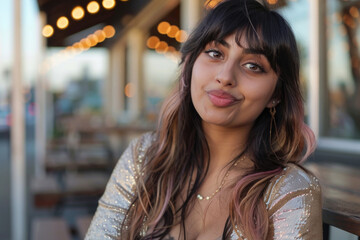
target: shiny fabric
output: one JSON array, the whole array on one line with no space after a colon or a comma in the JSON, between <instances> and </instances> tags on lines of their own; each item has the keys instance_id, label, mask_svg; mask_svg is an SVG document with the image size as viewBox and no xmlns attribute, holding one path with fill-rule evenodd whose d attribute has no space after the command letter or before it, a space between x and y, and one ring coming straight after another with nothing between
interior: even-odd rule
<instances>
[{"instance_id":1,"label":"shiny fabric","mask_svg":"<svg viewBox=\"0 0 360 240\"><path fill-rule=\"evenodd\" d=\"M289 164L282 172L282 173L272 179L266 191L264 198L268 211L270 223L268 239L294 239L313 240L322 239L322 217L321 194L320 186L318 180L314 177L308 174L301 168L293 164ZM97 210L85 238L86 240L121 239L120 232L121 225L127 210L130 206L136 180L136 174L140 172L140 168L144 159L145 150L152 144L152 134L145 134L140 138L131 142L118 162L111 176L104 193L99 202ZM231 235L231 239L243 239L238 236L243 236L237 228Z\"/></svg>"}]
</instances>

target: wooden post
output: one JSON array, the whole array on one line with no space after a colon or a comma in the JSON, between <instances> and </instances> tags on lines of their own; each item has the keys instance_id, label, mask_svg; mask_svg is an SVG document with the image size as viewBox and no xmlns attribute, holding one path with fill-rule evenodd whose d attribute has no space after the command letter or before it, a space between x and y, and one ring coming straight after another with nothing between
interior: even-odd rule
<instances>
[{"instance_id":1,"label":"wooden post","mask_svg":"<svg viewBox=\"0 0 360 240\"><path fill-rule=\"evenodd\" d=\"M322 118L325 118L327 115L325 110L327 85L326 80L326 67L327 63L326 54L326 25L325 27L326 4L326 0L315 0L309 1L310 7L310 56L310 79L308 87L309 95L309 99L308 103L309 109L309 123L317 138L323 132L324 128ZM319 102L321 98L322 102Z\"/></svg>"},{"instance_id":2,"label":"wooden post","mask_svg":"<svg viewBox=\"0 0 360 240\"><path fill-rule=\"evenodd\" d=\"M24 107L24 97L22 81L21 60L21 0L14 0L14 59L12 75L12 92L11 99L12 97L11 110L12 113L11 118L11 205L11 222L12 240L21 240L26 239L27 235L26 226L26 207L25 180L26 176L25 157L25 151L24 144L25 140Z\"/></svg>"},{"instance_id":3,"label":"wooden post","mask_svg":"<svg viewBox=\"0 0 360 240\"><path fill-rule=\"evenodd\" d=\"M43 177L45 174L45 168L44 163L45 165L46 143L46 110L45 112L46 106L46 98L45 77L46 73L44 69L39 69L38 78L35 84L35 104L36 108L35 109L36 113L35 130L35 174L36 177ZM45 40L46 39L42 38L41 45L41 56L44 57L45 47ZM44 13L40 13L40 22L44 25L46 17Z\"/></svg>"}]
</instances>

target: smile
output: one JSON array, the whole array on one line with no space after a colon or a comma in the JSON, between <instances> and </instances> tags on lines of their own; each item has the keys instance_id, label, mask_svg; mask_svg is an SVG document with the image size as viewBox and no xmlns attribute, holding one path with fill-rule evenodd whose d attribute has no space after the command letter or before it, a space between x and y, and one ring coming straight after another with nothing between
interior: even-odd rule
<instances>
[{"instance_id":1,"label":"smile","mask_svg":"<svg viewBox=\"0 0 360 240\"><path fill-rule=\"evenodd\" d=\"M213 91L208 91L207 93L211 102L216 106L219 107L226 107L232 105L240 100L237 99L232 95L224 91L220 90L211 90Z\"/></svg>"}]
</instances>

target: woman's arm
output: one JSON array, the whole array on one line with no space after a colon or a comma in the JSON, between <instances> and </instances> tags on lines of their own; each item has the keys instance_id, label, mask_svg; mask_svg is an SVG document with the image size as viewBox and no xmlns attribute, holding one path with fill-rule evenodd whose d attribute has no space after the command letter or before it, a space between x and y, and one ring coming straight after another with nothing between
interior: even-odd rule
<instances>
[{"instance_id":1,"label":"woman's arm","mask_svg":"<svg viewBox=\"0 0 360 240\"><path fill-rule=\"evenodd\" d=\"M133 198L134 194L135 176L138 160L133 158L138 157L138 152L144 149L144 147L138 145L143 145L143 141L146 135L144 135L141 139L132 141L129 146L122 155L113 171L113 172L109 180L104 193L99 202L98 207L92 221L85 238L86 240L111 239L121 239L120 232L122 223Z\"/></svg>"},{"instance_id":2,"label":"woman's arm","mask_svg":"<svg viewBox=\"0 0 360 240\"><path fill-rule=\"evenodd\" d=\"M318 181L314 176L310 175L300 168L293 166L286 170L284 175L278 178L271 190L271 196L268 200L269 217L270 222L268 239L284 240L285 239L318 240L322 240L322 208L321 189Z\"/></svg>"}]
</instances>

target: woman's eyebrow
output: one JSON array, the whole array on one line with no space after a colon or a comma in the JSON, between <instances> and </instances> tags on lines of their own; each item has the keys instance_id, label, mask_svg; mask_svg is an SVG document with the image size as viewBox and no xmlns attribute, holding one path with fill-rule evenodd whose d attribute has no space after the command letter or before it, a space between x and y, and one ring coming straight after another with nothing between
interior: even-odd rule
<instances>
[{"instance_id":1,"label":"woman's eyebrow","mask_svg":"<svg viewBox=\"0 0 360 240\"><path fill-rule=\"evenodd\" d=\"M219 44L220 44L227 48L230 48L230 44L225 41L224 39L219 39L221 40L215 40L214 39L213 44L215 44L215 46Z\"/></svg>"}]
</instances>

